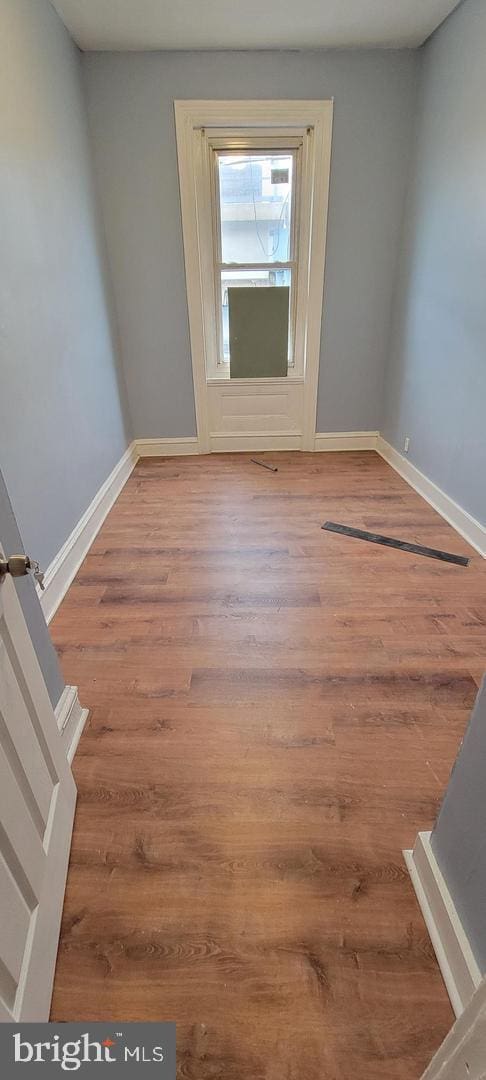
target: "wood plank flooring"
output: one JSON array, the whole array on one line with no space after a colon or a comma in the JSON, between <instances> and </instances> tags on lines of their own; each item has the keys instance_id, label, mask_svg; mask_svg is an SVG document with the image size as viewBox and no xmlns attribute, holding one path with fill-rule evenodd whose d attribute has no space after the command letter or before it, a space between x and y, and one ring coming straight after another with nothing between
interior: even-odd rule
<instances>
[{"instance_id":1,"label":"wood plank flooring","mask_svg":"<svg viewBox=\"0 0 486 1080\"><path fill-rule=\"evenodd\" d=\"M274 474L251 463L249 454L141 460L110 514L51 626L67 682L79 686L81 700L92 712L73 765L79 794L52 1008L53 1020L177 1020L179 1078L186 1080L417 1080L452 1023L452 1012L400 853L420 830L431 827L486 664L486 566L477 554L374 453L268 454L280 470ZM473 557L466 569L321 531L326 518Z\"/></svg>"}]
</instances>

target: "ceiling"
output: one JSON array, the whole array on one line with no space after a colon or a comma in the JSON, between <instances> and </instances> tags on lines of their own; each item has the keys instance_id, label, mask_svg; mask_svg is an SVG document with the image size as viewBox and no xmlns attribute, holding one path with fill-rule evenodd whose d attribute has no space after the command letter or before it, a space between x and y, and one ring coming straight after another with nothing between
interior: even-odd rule
<instances>
[{"instance_id":1,"label":"ceiling","mask_svg":"<svg viewBox=\"0 0 486 1080\"><path fill-rule=\"evenodd\" d=\"M51 0L76 43L84 50L231 49L358 47L411 47L420 45L457 5L458 0Z\"/></svg>"}]
</instances>

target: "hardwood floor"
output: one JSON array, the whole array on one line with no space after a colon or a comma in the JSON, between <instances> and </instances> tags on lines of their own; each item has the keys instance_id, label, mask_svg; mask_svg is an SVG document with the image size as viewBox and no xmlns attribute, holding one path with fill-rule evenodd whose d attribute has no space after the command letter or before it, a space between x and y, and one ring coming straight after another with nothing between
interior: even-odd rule
<instances>
[{"instance_id":1,"label":"hardwood floor","mask_svg":"<svg viewBox=\"0 0 486 1080\"><path fill-rule=\"evenodd\" d=\"M249 454L141 460L104 525L51 627L68 683L76 684L91 716L73 765L79 794L52 1009L53 1020L177 1020L179 1078L186 1080L417 1080L452 1023L452 1013L400 851L432 824L486 664L486 566L478 555L374 453L268 454L280 469L274 474L251 463ZM325 532L319 526L327 519L472 556L468 569Z\"/></svg>"}]
</instances>

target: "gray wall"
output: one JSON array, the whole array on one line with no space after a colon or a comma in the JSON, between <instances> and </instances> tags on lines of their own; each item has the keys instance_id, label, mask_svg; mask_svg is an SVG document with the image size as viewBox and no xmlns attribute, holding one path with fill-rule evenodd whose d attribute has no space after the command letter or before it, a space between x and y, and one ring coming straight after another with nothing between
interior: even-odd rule
<instances>
[{"instance_id":1,"label":"gray wall","mask_svg":"<svg viewBox=\"0 0 486 1080\"><path fill-rule=\"evenodd\" d=\"M186 436L195 433L195 425L173 112L173 98L335 98L335 107L327 265L318 413L319 431L377 429L381 419L384 369L389 337L392 284L396 263L414 111L418 53L403 51L87 54L83 60L96 169L103 206L132 419L136 436Z\"/></svg>"},{"instance_id":2,"label":"gray wall","mask_svg":"<svg viewBox=\"0 0 486 1080\"><path fill-rule=\"evenodd\" d=\"M127 446L127 425L121 402L121 389L103 258L102 239L93 186L78 53L48 0L0 0L0 354L2 389L0 396L0 462L27 552L45 567L56 553Z\"/></svg>"},{"instance_id":3,"label":"gray wall","mask_svg":"<svg viewBox=\"0 0 486 1080\"><path fill-rule=\"evenodd\" d=\"M410 458L428 475L480 521L486 522L486 68L486 5L483 0L466 0L438 31L425 48L415 163L404 229L407 241L397 287L397 305L392 334L393 352L387 387L386 437L400 449L405 433L411 436ZM432 846L481 970L486 974L486 681L483 682L432 836Z\"/></svg>"},{"instance_id":4,"label":"gray wall","mask_svg":"<svg viewBox=\"0 0 486 1080\"><path fill-rule=\"evenodd\" d=\"M432 846L481 970L486 974L486 680L484 680L458 757L452 774L432 837Z\"/></svg>"},{"instance_id":5,"label":"gray wall","mask_svg":"<svg viewBox=\"0 0 486 1080\"><path fill-rule=\"evenodd\" d=\"M64 685L57 656L51 640L32 577L30 575L20 578L14 579L17 592L49 693L53 706L59 701ZM3 478L0 471L0 545L7 556L25 551Z\"/></svg>"},{"instance_id":6,"label":"gray wall","mask_svg":"<svg viewBox=\"0 0 486 1080\"><path fill-rule=\"evenodd\" d=\"M423 77L419 98L416 155L404 229L404 251L396 292L396 307L392 330L384 435L400 451L406 434L411 437L409 459L476 518L486 523L486 29L486 5L483 0L466 0L436 33L424 50Z\"/></svg>"}]
</instances>

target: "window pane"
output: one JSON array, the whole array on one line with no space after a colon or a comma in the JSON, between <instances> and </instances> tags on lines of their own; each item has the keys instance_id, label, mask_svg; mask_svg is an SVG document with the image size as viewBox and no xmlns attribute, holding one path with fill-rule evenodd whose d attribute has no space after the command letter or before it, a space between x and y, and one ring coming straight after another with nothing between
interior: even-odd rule
<instances>
[{"instance_id":1,"label":"window pane","mask_svg":"<svg viewBox=\"0 0 486 1080\"><path fill-rule=\"evenodd\" d=\"M290 247L292 172L293 158L287 153L266 154L242 152L241 154L218 155L221 230L222 262L231 263L285 262L290 260Z\"/></svg>"},{"instance_id":2,"label":"window pane","mask_svg":"<svg viewBox=\"0 0 486 1080\"><path fill-rule=\"evenodd\" d=\"M291 271L287 269L264 270L248 271L241 270L229 271L222 271L221 276L222 304L222 334L223 358L226 363L230 361L229 335L228 298L227 287L243 286L266 287L291 286Z\"/></svg>"}]
</instances>

